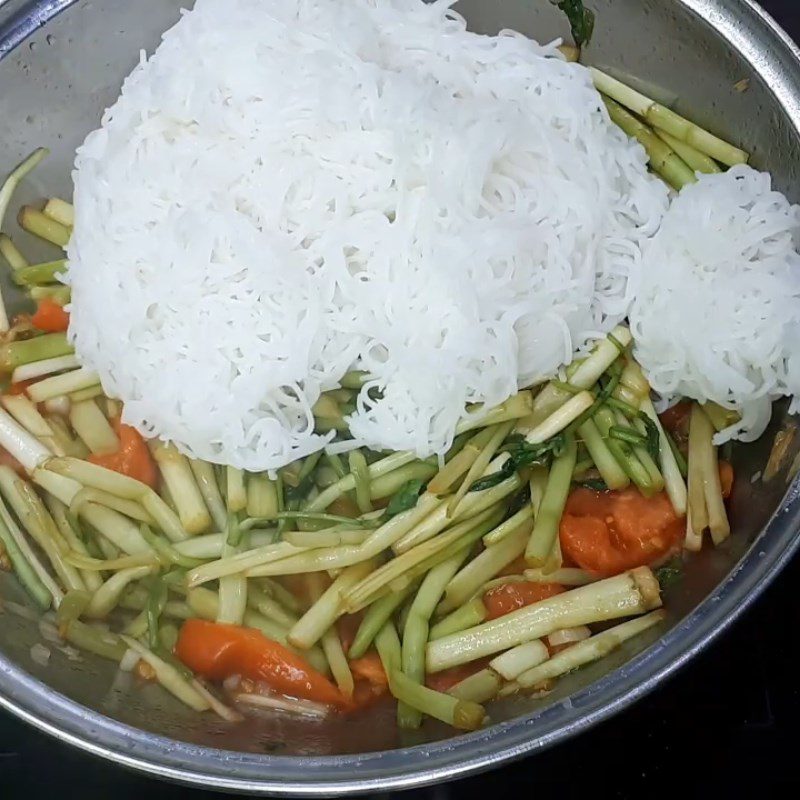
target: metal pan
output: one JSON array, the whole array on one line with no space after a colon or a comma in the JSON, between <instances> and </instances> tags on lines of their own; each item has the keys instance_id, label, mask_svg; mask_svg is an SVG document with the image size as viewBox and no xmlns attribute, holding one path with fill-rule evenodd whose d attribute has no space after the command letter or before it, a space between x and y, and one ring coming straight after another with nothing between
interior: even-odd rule
<instances>
[{"instance_id":1,"label":"metal pan","mask_svg":"<svg viewBox=\"0 0 800 800\"><path fill-rule=\"evenodd\" d=\"M6 603L0 618L0 706L61 739L121 764L174 780L245 792L327 796L408 787L449 779L506 762L574 736L643 696L706 645L752 602L794 553L800 527L800 483L789 484L785 471L766 484L760 478L774 433L785 421L778 412L771 430L761 442L736 452L737 482L732 502L734 534L726 545L693 560L682 583L667 594L668 622L646 640L635 640L605 660L566 677L554 693L542 699L518 698L491 707L493 724L480 732L459 736L433 723L412 736L397 732L390 708L375 708L345 722L304 722L273 715L232 729L208 715L195 716L153 686L131 690L108 661L72 661L55 646L47 668L32 661L29 648L41 638L38 623L16 607L26 600L10 575L0 575L0 596ZM704 125L744 145L754 154L754 164L773 172L777 187L800 200L800 52L758 6L748 0L592 0L598 26L586 59L623 76L635 76L650 91ZM153 49L160 33L178 18L181 0L8 0L0 5L0 139L4 164L12 163L36 146L47 145L53 154L35 174L23 202L48 194L68 194L73 151L117 94L122 79L136 63L140 48ZM511 26L542 40L567 33L563 20L546 0L465 0L457 5L477 31L492 32Z\"/></svg>"}]
</instances>

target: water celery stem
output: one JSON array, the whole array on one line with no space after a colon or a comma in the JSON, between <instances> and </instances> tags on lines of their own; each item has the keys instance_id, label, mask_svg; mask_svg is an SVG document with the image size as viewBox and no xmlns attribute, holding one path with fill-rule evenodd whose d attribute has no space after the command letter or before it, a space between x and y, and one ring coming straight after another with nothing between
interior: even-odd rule
<instances>
[{"instance_id":1,"label":"water celery stem","mask_svg":"<svg viewBox=\"0 0 800 800\"><path fill-rule=\"evenodd\" d=\"M702 409L706 414L717 432L721 431L736 423L741 419L741 415L737 411L725 408L712 401L708 401L702 405Z\"/></svg>"},{"instance_id":2,"label":"water celery stem","mask_svg":"<svg viewBox=\"0 0 800 800\"><path fill-rule=\"evenodd\" d=\"M94 400L86 400L81 402L71 403L69 414L71 427L93 454L104 454L116 452L120 446L119 439L106 418Z\"/></svg>"},{"instance_id":3,"label":"water celery stem","mask_svg":"<svg viewBox=\"0 0 800 800\"><path fill-rule=\"evenodd\" d=\"M475 702L481 704L487 702L497 696L503 683L502 677L494 670L487 668L475 673L460 681L447 690L447 694L462 700Z\"/></svg>"},{"instance_id":4,"label":"water celery stem","mask_svg":"<svg viewBox=\"0 0 800 800\"><path fill-rule=\"evenodd\" d=\"M658 128L654 128L654 133L666 143L692 170L705 174L716 174L721 172L719 165L713 159L681 140Z\"/></svg>"},{"instance_id":5,"label":"water celery stem","mask_svg":"<svg viewBox=\"0 0 800 800\"><path fill-rule=\"evenodd\" d=\"M595 68L589 68L596 87L602 93L644 119L650 125L663 130L701 152L728 166L747 163L749 157L746 152L730 144L619 81Z\"/></svg>"},{"instance_id":6,"label":"water celery stem","mask_svg":"<svg viewBox=\"0 0 800 800\"><path fill-rule=\"evenodd\" d=\"M35 402L43 402L51 398L75 392L82 389L99 385L99 375L85 366L73 371L46 378L31 385L27 389L29 397Z\"/></svg>"},{"instance_id":7,"label":"water celery stem","mask_svg":"<svg viewBox=\"0 0 800 800\"><path fill-rule=\"evenodd\" d=\"M345 594L364 579L376 567L373 559L345 568L322 595L290 630L288 636L288 641L298 648L307 649L313 646L325 632L345 610L343 600Z\"/></svg>"},{"instance_id":8,"label":"water celery stem","mask_svg":"<svg viewBox=\"0 0 800 800\"><path fill-rule=\"evenodd\" d=\"M48 422L39 412L37 406L30 401L24 394L15 395L7 394L0 397L3 406L14 418L17 422L38 439L54 454L63 455L63 450L53 429Z\"/></svg>"},{"instance_id":9,"label":"water celery stem","mask_svg":"<svg viewBox=\"0 0 800 800\"><path fill-rule=\"evenodd\" d=\"M47 463L46 469L88 487L99 489L129 500L141 500L148 491L149 487L135 479L84 460L71 457L53 458Z\"/></svg>"},{"instance_id":10,"label":"water celery stem","mask_svg":"<svg viewBox=\"0 0 800 800\"><path fill-rule=\"evenodd\" d=\"M516 533L523 524L534 519L534 509L532 503L526 503L522 508L500 524L483 538L483 544L487 547L497 544L510 535Z\"/></svg>"},{"instance_id":11,"label":"water celery stem","mask_svg":"<svg viewBox=\"0 0 800 800\"><path fill-rule=\"evenodd\" d=\"M452 518L448 516L446 504L434 509L431 514L423 519L410 531L393 545L394 552L400 554L431 538L446 528L451 522L465 519L489 508L517 490L523 483L517 473L512 473L509 477L488 488L469 492L459 506L456 513ZM504 453L493 461L484 472L483 477L499 472L508 459L508 454Z\"/></svg>"},{"instance_id":12,"label":"water celery stem","mask_svg":"<svg viewBox=\"0 0 800 800\"><path fill-rule=\"evenodd\" d=\"M328 506L344 494L355 488L355 475L350 472L307 504L303 510L310 511L325 511ZM394 453L367 466L370 481L387 474L417 459L416 455L408 450L402 452Z\"/></svg>"},{"instance_id":13,"label":"water celery stem","mask_svg":"<svg viewBox=\"0 0 800 800\"><path fill-rule=\"evenodd\" d=\"M201 712L210 709L209 701L191 685L176 667L159 657L136 640L124 634L119 636L125 644L139 655L141 659L151 666L159 683L173 695L195 711Z\"/></svg>"},{"instance_id":14,"label":"water celery stem","mask_svg":"<svg viewBox=\"0 0 800 800\"><path fill-rule=\"evenodd\" d=\"M335 624L332 624L323 634L320 640L320 645L329 665L331 673L339 689L345 697L352 697L355 686L354 679ZM325 582L321 573L311 573L305 576L305 584L308 594L313 603L318 601L325 592Z\"/></svg>"},{"instance_id":15,"label":"water celery stem","mask_svg":"<svg viewBox=\"0 0 800 800\"><path fill-rule=\"evenodd\" d=\"M140 532L142 537L158 556L161 560L167 564L186 569L191 569L200 565L202 561L184 554L174 546L170 542L156 534L144 521L140 526Z\"/></svg>"},{"instance_id":16,"label":"water celery stem","mask_svg":"<svg viewBox=\"0 0 800 800\"><path fill-rule=\"evenodd\" d=\"M442 468L429 483L428 491L433 494L442 494L451 489L459 478L469 470L491 439L493 434L492 426L483 429L469 439L463 448L451 459Z\"/></svg>"},{"instance_id":17,"label":"water celery stem","mask_svg":"<svg viewBox=\"0 0 800 800\"><path fill-rule=\"evenodd\" d=\"M443 500L429 495L422 495L416 506L391 518L372 533L361 545L329 547L306 551L296 548L292 548L292 553L277 558L272 552L262 551L257 557L262 563L251 564L246 570L247 577L259 577L269 575L287 575L313 571L337 569L353 565L370 558L375 558L414 528L434 511L443 505ZM203 569L207 571L219 569L213 565L206 565ZM286 543L280 543L287 547L292 547Z\"/></svg>"},{"instance_id":18,"label":"water celery stem","mask_svg":"<svg viewBox=\"0 0 800 800\"><path fill-rule=\"evenodd\" d=\"M202 533L210 527L211 519L187 458L172 445L156 440L151 440L148 445L165 483L176 505L179 519L182 527L190 535Z\"/></svg>"},{"instance_id":19,"label":"water celery stem","mask_svg":"<svg viewBox=\"0 0 800 800\"><path fill-rule=\"evenodd\" d=\"M264 473L247 475L246 502L246 512L248 517L274 519L278 513L278 501L275 483Z\"/></svg>"},{"instance_id":20,"label":"water celery stem","mask_svg":"<svg viewBox=\"0 0 800 800\"><path fill-rule=\"evenodd\" d=\"M38 561L33 552L27 545L18 528L15 536L5 522L5 514L0 514L0 543L9 559L13 570L22 585L36 604L42 611L46 611L50 606L55 596L50 591L44 581L40 578L40 574L46 574L46 570ZM57 589L54 581L51 586Z\"/></svg>"},{"instance_id":21,"label":"water celery stem","mask_svg":"<svg viewBox=\"0 0 800 800\"><path fill-rule=\"evenodd\" d=\"M688 458L688 505L691 516L691 527L699 535L708 527L708 512L704 485L705 439L710 437L708 431L711 426L707 418L697 404L693 403L690 418Z\"/></svg>"},{"instance_id":22,"label":"water celery stem","mask_svg":"<svg viewBox=\"0 0 800 800\"><path fill-rule=\"evenodd\" d=\"M425 673L425 647L429 636L430 620L445 588L456 573L469 552L468 546L450 558L431 569L423 580L410 606L403 631L401 655L401 667L403 674L416 683L424 683ZM419 727L423 718L420 710L402 702L398 704L397 716L399 727L411 729Z\"/></svg>"},{"instance_id":23,"label":"water celery stem","mask_svg":"<svg viewBox=\"0 0 800 800\"><path fill-rule=\"evenodd\" d=\"M38 148L30 154L12 170L0 188L0 229L2 228L6 211L10 203L12 197L19 183L49 154L49 150L45 148Z\"/></svg>"},{"instance_id":24,"label":"water celery stem","mask_svg":"<svg viewBox=\"0 0 800 800\"><path fill-rule=\"evenodd\" d=\"M593 406L596 398L588 391L582 391L567 400L541 422L526 434L526 441L531 444L540 444L550 439L565 429Z\"/></svg>"},{"instance_id":25,"label":"water celery stem","mask_svg":"<svg viewBox=\"0 0 800 800\"><path fill-rule=\"evenodd\" d=\"M270 596L267 591L260 587L253 581L249 581L247 589L247 606L266 617L287 628L291 628L300 618L286 608L276 599Z\"/></svg>"},{"instance_id":26,"label":"water celery stem","mask_svg":"<svg viewBox=\"0 0 800 800\"><path fill-rule=\"evenodd\" d=\"M542 664L550 658L547 646L540 640L534 640L517 646L497 656L491 660L489 666L506 680L511 681L515 680L522 674Z\"/></svg>"},{"instance_id":27,"label":"water celery stem","mask_svg":"<svg viewBox=\"0 0 800 800\"><path fill-rule=\"evenodd\" d=\"M348 461L350 472L353 476L354 481L355 495L356 503L361 513L367 513L372 510L370 483L370 477L367 463L363 453L359 450L353 450L348 455Z\"/></svg>"},{"instance_id":28,"label":"water celery stem","mask_svg":"<svg viewBox=\"0 0 800 800\"><path fill-rule=\"evenodd\" d=\"M652 494L654 489L651 477L629 445L610 436L611 429L618 423L611 408L603 406L596 412L594 420L608 448L631 480L640 490L643 494L648 495Z\"/></svg>"},{"instance_id":29,"label":"water celery stem","mask_svg":"<svg viewBox=\"0 0 800 800\"><path fill-rule=\"evenodd\" d=\"M502 443L514 427L514 420L490 428L491 434L488 440L471 465L457 491L448 502L447 509L447 517L454 517L463 499L474 483L484 475L486 469Z\"/></svg>"},{"instance_id":30,"label":"water celery stem","mask_svg":"<svg viewBox=\"0 0 800 800\"><path fill-rule=\"evenodd\" d=\"M67 286L56 284L48 284L41 286L33 286L28 289L28 293L33 301L44 300L51 300L58 305L65 306L71 301L71 289Z\"/></svg>"},{"instance_id":31,"label":"water celery stem","mask_svg":"<svg viewBox=\"0 0 800 800\"><path fill-rule=\"evenodd\" d=\"M594 464L607 486L614 491L627 487L630 483L629 477L616 459L607 445L593 419L588 419L578 429L578 433Z\"/></svg>"},{"instance_id":32,"label":"water celery stem","mask_svg":"<svg viewBox=\"0 0 800 800\"><path fill-rule=\"evenodd\" d=\"M656 610L648 614L623 623L576 643L554 655L549 659L517 676L516 680L522 688L533 687L560 676L572 670L603 657L618 647L627 640L662 622L666 617L664 610Z\"/></svg>"},{"instance_id":33,"label":"water celery stem","mask_svg":"<svg viewBox=\"0 0 800 800\"><path fill-rule=\"evenodd\" d=\"M116 607L123 592L130 584L152 573L156 569L152 566L146 565L124 568L114 573L94 594L85 612L88 617L96 619L104 618Z\"/></svg>"},{"instance_id":34,"label":"water celery stem","mask_svg":"<svg viewBox=\"0 0 800 800\"><path fill-rule=\"evenodd\" d=\"M429 642L427 649L427 672L436 672L506 650L528 641L541 638L559 629L637 615L661 606L659 583L648 567L641 567L622 574L565 592L464 631Z\"/></svg>"},{"instance_id":35,"label":"water celery stem","mask_svg":"<svg viewBox=\"0 0 800 800\"><path fill-rule=\"evenodd\" d=\"M344 598L346 609L352 613L368 604L373 596L381 592L392 582L428 559L439 555L452 545L460 549L481 537L498 522L498 512L493 506L472 517L457 524L440 535L436 536L401 554L377 569L347 591Z\"/></svg>"},{"instance_id":36,"label":"water celery stem","mask_svg":"<svg viewBox=\"0 0 800 800\"><path fill-rule=\"evenodd\" d=\"M366 610L348 653L349 658L354 659L362 657L366 652L381 629L394 613L405 601L416 587L416 583L411 583L404 590L390 593L373 602Z\"/></svg>"},{"instance_id":37,"label":"water celery stem","mask_svg":"<svg viewBox=\"0 0 800 800\"><path fill-rule=\"evenodd\" d=\"M375 646L381 660L382 665L387 676L394 670L400 670L401 656L401 643L394 624L390 619L381 628L377 633L375 637Z\"/></svg>"},{"instance_id":38,"label":"water celery stem","mask_svg":"<svg viewBox=\"0 0 800 800\"><path fill-rule=\"evenodd\" d=\"M80 515L85 504L92 503L112 509L126 516L143 523L152 524L153 520L139 502L118 497L110 493L97 489L84 487L75 493L69 505L69 511L76 517Z\"/></svg>"},{"instance_id":39,"label":"water celery stem","mask_svg":"<svg viewBox=\"0 0 800 800\"><path fill-rule=\"evenodd\" d=\"M22 229L31 234L62 248L66 248L71 234L71 229L48 217L37 209L31 206L23 206L18 213L17 222Z\"/></svg>"},{"instance_id":40,"label":"water celery stem","mask_svg":"<svg viewBox=\"0 0 800 800\"><path fill-rule=\"evenodd\" d=\"M29 263L7 234L0 234L0 254L8 263L11 269L15 271L27 266Z\"/></svg>"},{"instance_id":41,"label":"water celery stem","mask_svg":"<svg viewBox=\"0 0 800 800\"><path fill-rule=\"evenodd\" d=\"M486 716L482 706L471 701L461 700L450 695L434 691L410 679L399 670L395 669L389 673L390 691L399 701L461 730L476 730L481 727Z\"/></svg>"},{"instance_id":42,"label":"water celery stem","mask_svg":"<svg viewBox=\"0 0 800 800\"><path fill-rule=\"evenodd\" d=\"M216 622L238 625L242 625L247 606L247 580L243 574L239 573L225 576L220 578L218 591L219 603ZM238 552L236 547L226 542L222 554L223 558L234 555Z\"/></svg>"},{"instance_id":43,"label":"water celery stem","mask_svg":"<svg viewBox=\"0 0 800 800\"><path fill-rule=\"evenodd\" d=\"M51 219L69 228L73 227L75 219L74 208L71 203L56 197L51 197L45 204L42 210L45 215Z\"/></svg>"},{"instance_id":44,"label":"water celery stem","mask_svg":"<svg viewBox=\"0 0 800 800\"><path fill-rule=\"evenodd\" d=\"M12 374L11 381L15 383L31 380L67 370L77 369L80 365L77 358L74 354L68 354L24 364L15 368Z\"/></svg>"},{"instance_id":45,"label":"water celery stem","mask_svg":"<svg viewBox=\"0 0 800 800\"><path fill-rule=\"evenodd\" d=\"M625 325L617 325L610 334L596 343L590 355L580 362L574 362L574 370L569 376L570 385L581 390L587 390L594 386L598 380L621 355L621 349L627 348L633 339L630 331ZM535 398L531 415L520 421L518 428L528 432L542 422L570 398L571 393L557 388L551 381Z\"/></svg>"},{"instance_id":46,"label":"water celery stem","mask_svg":"<svg viewBox=\"0 0 800 800\"><path fill-rule=\"evenodd\" d=\"M475 597L458 608L432 626L429 635L429 640L432 641L473 627L483 622L486 618L488 612L481 597Z\"/></svg>"},{"instance_id":47,"label":"water celery stem","mask_svg":"<svg viewBox=\"0 0 800 800\"><path fill-rule=\"evenodd\" d=\"M65 594L63 600L56 613L56 624L63 639L63 633L72 621L79 619L83 615L91 600L92 595L90 592L81 590L71 590Z\"/></svg>"},{"instance_id":48,"label":"water celery stem","mask_svg":"<svg viewBox=\"0 0 800 800\"><path fill-rule=\"evenodd\" d=\"M66 640L77 648L116 662L121 661L128 649L118 636L108 631L74 619L65 626L62 634Z\"/></svg>"},{"instance_id":49,"label":"water celery stem","mask_svg":"<svg viewBox=\"0 0 800 800\"><path fill-rule=\"evenodd\" d=\"M105 539L124 552L133 555L151 552L151 548L142 537L138 525L126 516L111 508L92 502L87 502L80 507L80 516L94 528Z\"/></svg>"},{"instance_id":50,"label":"water celery stem","mask_svg":"<svg viewBox=\"0 0 800 800\"><path fill-rule=\"evenodd\" d=\"M603 97L611 120L629 136L636 139L646 151L651 168L657 173L673 188L678 192L686 185L697 182L697 178L694 172L665 141L654 134L653 130L630 113L621 105L608 97Z\"/></svg>"},{"instance_id":51,"label":"water celery stem","mask_svg":"<svg viewBox=\"0 0 800 800\"><path fill-rule=\"evenodd\" d=\"M16 341L0 346L0 369L4 372L10 372L23 365L56 357L73 354L73 350L64 333L52 333L23 340Z\"/></svg>"},{"instance_id":52,"label":"water celery stem","mask_svg":"<svg viewBox=\"0 0 800 800\"><path fill-rule=\"evenodd\" d=\"M496 544L488 547L463 567L446 586L445 597L437 610L440 615L450 612L469 600L487 582L497 575L509 564L524 553L529 540L533 524L530 519L518 525L516 530Z\"/></svg>"},{"instance_id":53,"label":"water celery stem","mask_svg":"<svg viewBox=\"0 0 800 800\"><path fill-rule=\"evenodd\" d=\"M209 463L198 459L188 459L190 467L194 476L196 483L217 530L222 531L226 529L227 521L227 511L220 492L213 466Z\"/></svg>"},{"instance_id":54,"label":"water celery stem","mask_svg":"<svg viewBox=\"0 0 800 800\"><path fill-rule=\"evenodd\" d=\"M38 264L22 267L15 272L12 277L16 284L23 287L29 287L50 284L58 280L58 276L65 272L66 264L66 259L60 259Z\"/></svg>"},{"instance_id":55,"label":"water celery stem","mask_svg":"<svg viewBox=\"0 0 800 800\"><path fill-rule=\"evenodd\" d=\"M600 579L599 575L588 571L576 568L563 568L550 572L545 572L541 569L526 569L524 573L525 580L533 582L550 582L559 583L565 586L580 586L595 582Z\"/></svg>"},{"instance_id":56,"label":"water celery stem","mask_svg":"<svg viewBox=\"0 0 800 800\"><path fill-rule=\"evenodd\" d=\"M0 446L17 459L28 472L32 472L51 457L50 450L20 424L6 411L0 408Z\"/></svg>"},{"instance_id":57,"label":"water celery stem","mask_svg":"<svg viewBox=\"0 0 800 800\"><path fill-rule=\"evenodd\" d=\"M229 513L237 513L242 511L246 508L247 502L247 494L245 486L245 478L243 470L227 466L226 471L225 487L226 491L226 506Z\"/></svg>"},{"instance_id":58,"label":"water celery stem","mask_svg":"<svg viewBox=\"0 0 800 800\"><path fill-rule=\"evenodd\" d=\"M220 608L220 602L218 592L202 588L195 588L188 591L186 597L187 602L194 616L211 621L216 621ZM246 609L243 618L244 625L259 630L266 636L284 645L288 645L287 638L288 631L285 626L251 609Z\"/></svg>"},{"instance_id":59,"label":"water celery stem","mask_svg":"<svg viewBox=\"0 0 800 800\"><path fill-rule=\"evenodd\" d=\"M690 503L692 487L698 502L702 509L698 496L701 492L708 518L698 521L695 516L695 507L692 505L692 516L696 529L701 530L700 526L701 522L706 522L715 545L720 545L730 534L730 528L722 494L717 453L717 449L713 444L714 429L709 418L699 405L694 404L690 421L689 466L690 470L690 481L694 478L694 483L690 489Z\"/></svg>"},{"instance_id":60,"label":"water celery stem","mask_svg":"<svg viewBox=\"0 0 800 800\"><path fill-rule=\"evenodd\" d=\"M563 454L555 458L551 466L542 500L525 552L526 562L532 567L543 566L548 560L558 536L558 529L566 502L577 457L577 445L573 436L568 434Z\"/></svg>"},{"instance_id":61,"label":"water celery stem","mask_svg":"<svg viewBox=\"0 0 800 800\"><path fill-rule=\"evenodd\" d=\"M663 427L650 397L646 396L642 399L641 410L655 425L659 433L659 453L665 489L675 511L678 516L685 516L687 507L687 487L668 435Z\"/></svg>"},{"instance_id":62,"label":"water celery stem","mask_svg":"<svg viewBox=\"0 0 800 800\"><path fill-rule=\"evenodd\" d=\"M336 528L310 531L288 531L283 534L282 540L300 548L310 549L324 547L334 547L340 545L362 545L368 535L368 531L355 529L345 530L340 530Z\"/></svg>"},{"instance_id":63,"label":"water celery stem","mask_svg":"<svg viewBox=\"0 0 800 800\"><path fill-rule=\"evenodd\" d=\"M47 509L31 485L19 477L10 467L3 465L0 469L0 492L8 503L27 532L46 555L63 586L68 589L85 589L85 585L78 572L64 557L68 549Z\"/></svg>"},{"instance_id":64,"label":"water celery stem","mask_svg":"<svg viewBox=\"0 0 800 800\"><path fill-rule=\"evenodd\" d=\"M533 396L529 390L523 390L512 396L503 403L488 410L484 409L483 406L477 406L469 409L468 415L459 422L455 430L456 436L472 430L513 420L519 420L530 415L533 409Z\"/></svg>"}]
</instances>

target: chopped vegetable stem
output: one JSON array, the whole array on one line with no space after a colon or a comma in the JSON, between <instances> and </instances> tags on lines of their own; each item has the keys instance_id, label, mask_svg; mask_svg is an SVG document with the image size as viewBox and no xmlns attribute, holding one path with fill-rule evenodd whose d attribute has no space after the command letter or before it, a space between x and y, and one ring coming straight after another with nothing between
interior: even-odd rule
<instances>
[{"instance_id":1,"label":"chopped vegetable stem","mask_svg":"<svg viewBox=\"0 0 800 800\"><path fill-rule=\"evenodd\" d=\"M519 525L516 530L498 543L486 548L459 571L446 586L445 597L437 610L440 615L448 613L467 601L489 580L495 576L509 564L524 553L534 522L528 520Z\"/></svg>"},{"instance_id":2,"label":"chopped vegetable stem","mask_svg":"<svg viewBox=\"0 0 800 800\"><path fill-rule=\"evenodd\" d=\"M486 619L487 610L481 597L475 597L455 610L432 626L429 636L430 642L472 627L481 623Z\"/></svg>"},{"instance_id":3,"label":"chopped vegetable stem","mask_svg":"<svg viewBox=\"0 0 800 800\"><path fill-rule=\"evenodd\" d=\"M577 457L577 447L574 437L569 435L563 453L554 459L549 474L545 490L525 552L525 558L530 567L543 566L548 560L558 536L559 523L565 506Z\"/></svg>"},{"instance_id":4,"label":"chopped vegetable stem","mask_svg":"<svg viewBox=\"0 0 800 800\"><path fill-rule=\"evenodd\" d=\"M625 641L656 625L665 619L667 614L662 610L656 610L648 614L623 623L576 643L554 655L548 660L519 675L516 679L522 688L533 687L593 661L600 659L618 647Z\"/></svg>"},{"instance_id":5,"label":"chopped vegetable stem","mask_svg":"<svg viewBox=\"0 0 800 800\"><path fill-rule=\"evenodd\" d=\"M608 75L593 67L589 69L598 90L643 118L650 124L665 131L703 153L729 166L748 162L748 154L724 141Z\"/></svg>"},{"instance_id":6,"label":"chopped vegetable stem","mask_svg":"<svg viewBox=\"0 0 800 800\"><path fill-rule=\"evenodd\" d=\"M71 229L48 217L36 208L29 206L23 206L18 213L17 222L22 229L61 248L66 248L71 234Z\"/></svg>"},{"instance_id":7,"label":"chopped vegetable stem","mask_svg":"<svg viewBox=\"0 0 800 800\"><path fill-rule=\"evenodd\" d=\"M439 564L429 571L422 582L410 606L403 631L401 655L401 666L403 674L413 681L423 684L425 676L425 648L430 628L430 619L446 587L469 553L469 547L465 547L454 556ZM422 711L401 701L398 705L397 715L398 725L402 728L413 729L420 726L422 719Z\"/></svg>"},{"instance_id":8,"label":"chopped vegetable stem","mask_svg":"<svg viewBox=\"0 0 800 800\"><path fill-rule=\"evenodd\" d=\"M643 147L647 154L649 163L653 170L661 176L672 188L679 191L685 186L697 182L697 178L694 172L666 142L655 134L653 130L630 113L621 105L608 97L603 97L612 121L618 126L629 136L636 139Z\"/></svg>"},{"instance_id":9,"label":"chopped vegetable stem","mask_svg":"<svg viewBox=\"0 0 800 800\"><path fill-rule=\"evenodd\" d=\"M643 613L661 606L660 592L658 582L649 567L641 567L631 571L562 593L512 612L496 619L466 630L429 642L427 649L427 672L437 672L493 654L542 637L562 628L589 624Z\"/></svg>"}]
</instances>

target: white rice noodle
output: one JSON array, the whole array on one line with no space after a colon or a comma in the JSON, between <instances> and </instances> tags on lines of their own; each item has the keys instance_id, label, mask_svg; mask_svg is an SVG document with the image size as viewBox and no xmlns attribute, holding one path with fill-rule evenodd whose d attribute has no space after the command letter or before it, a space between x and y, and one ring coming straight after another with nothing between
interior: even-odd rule
<instances>
[{"instance_id":1,"label":"white rice noodle","mask_svg":"<svg viewBox=\"0 0 800 800\"><path fill-rule=\"evenodd\" d=\"M628 275L639 266L643 241L655 232L667 205L667 190L647 173L644 151L612 125L585 69L564 62L554 44L542 46L513 32L489 37L469 33L449 2L410 0L199 0L126 81L120 98L79 150L74 174L76 223L69 248L68 282L72 288L70 336L85 367L97 371L108 394L124 401L124 420L147 435L160 435L191 456L253 470L274 469L324 446L326 439L314 434L311 408L321 392L336 387L347 369L364 369L371 376L348 423L356 444L428 455L446 451L467 403L495 405L534 379L552 375L588 338L608 330L626 315L631 298Z\"/></svg>"},{"instance_id":2,"label":"white rice noodle","mask_svg":"<svg viewBox=\"0 0 800 800\"><path fill-rule=\"evenodd\" d=\"M770 176L740 165L723 174L702 177L697 184L685 187L673 203L637 270L635 281L636 298L630 316L636 356L645 369L651 385L667 402L682 396L704 401L709 400L742 413L741 421L715 435L718 445L730 439L755 440L764 430L770 418L772 401L779 396L794 395L791 411L800 411L800 257L796 251L800 238L800 208L772 189Z\"/></svg>"}]
</instances>

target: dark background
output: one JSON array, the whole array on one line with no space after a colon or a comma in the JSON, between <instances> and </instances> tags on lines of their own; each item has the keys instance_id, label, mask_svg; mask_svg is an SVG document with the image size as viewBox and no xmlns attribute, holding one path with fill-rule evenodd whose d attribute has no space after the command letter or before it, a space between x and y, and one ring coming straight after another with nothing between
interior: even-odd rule
<instances>
[{"instance_id":1,"label":"dark background","mask_svg":"<svg viewBox=\"0 0 800 800\"><path fill-rule=\"evenodd\" d=\"M523 797L549 788L560 796L634 797L638 796L709 797L751 795L754 785L763 798L774 796L786 786L799 786L797 753L800 700L797 639L800 605L795 587L800 586L800 562L796 559L728 634L645 700L569 743L492 772L444 786L406 792L402 797L433 799L491 795L492 790ZM214 793L172 786L126 771L60 744L0 711L0 797L10 800L56 796L61 800L71 797L164 800L190 796L201 800L223 797ZM762 0L762 5L800 42L800 0Z\"/></svg>"}]
</instances>

